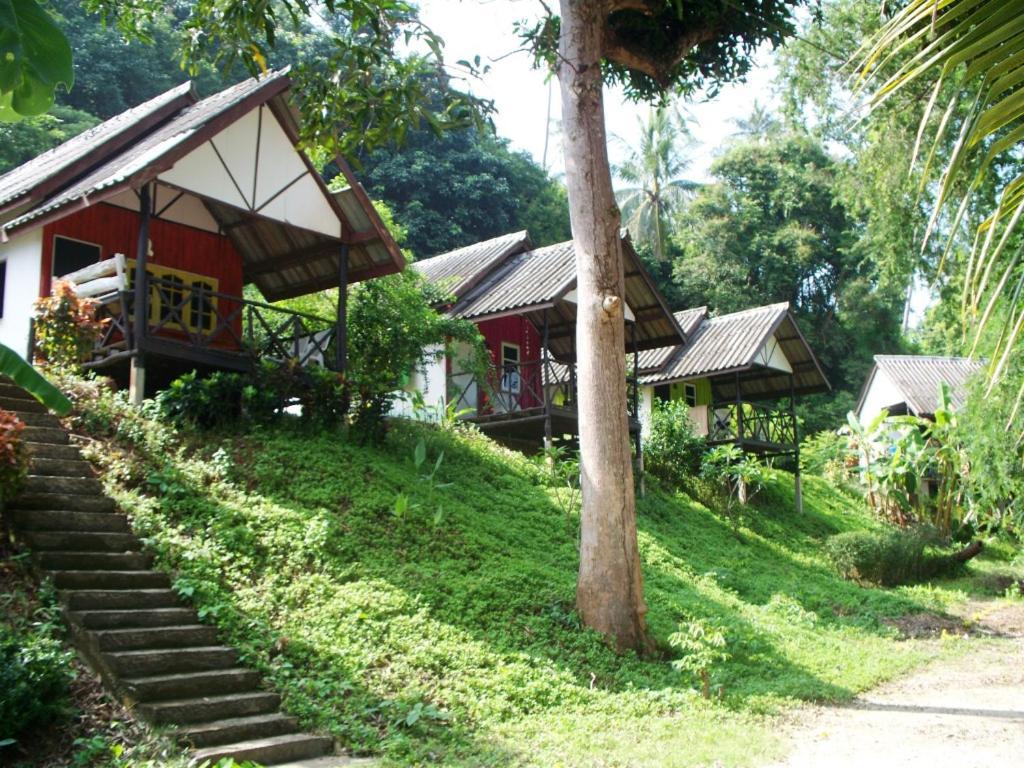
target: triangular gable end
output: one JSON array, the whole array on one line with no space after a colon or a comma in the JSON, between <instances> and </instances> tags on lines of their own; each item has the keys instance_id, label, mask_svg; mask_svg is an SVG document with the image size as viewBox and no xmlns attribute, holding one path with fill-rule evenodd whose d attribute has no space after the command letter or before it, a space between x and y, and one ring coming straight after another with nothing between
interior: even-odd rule
<instances>
[{"instance_id":1,"label":"triangular gable end","mask_svg":"<svg viewBox=\"0 0 1024 768\"><path fill-rule=\"evenodd\" d=\"M262 104L228 126L175 163L173 167L159 175L159 180L178 188L278 221L335 238L342 238L342 226L338 215L327 198L319 181L313 176L315 172L300 155L271 109Z\"/></svg>"}]
</instances>

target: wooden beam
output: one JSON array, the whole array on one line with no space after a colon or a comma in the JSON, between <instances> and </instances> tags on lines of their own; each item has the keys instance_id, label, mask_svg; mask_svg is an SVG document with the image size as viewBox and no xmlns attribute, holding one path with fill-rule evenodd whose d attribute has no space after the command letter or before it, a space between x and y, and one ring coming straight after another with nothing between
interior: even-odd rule
<instances>
[{"instance_id":1,"label":"wooden beam","mask_svg":"<svg viewBox=\"0 0 1024 768\"><path fill-rule=\"evenodd\" d=\"M339 269L336 330L336 367L338 372L345 373L347 369L347 302L349 245L343 242L340 247L339 260Z\"/></svg>"},{"instance_id":2,"label":"wooden beam","mask_svg":"<svg viewBox=\"0 0 1024 768\"><path fill-rule=\"evenodd\" d=\"M152 206L149 183L140 189L140 223L136 248L136 259L134 280L133 319L133 340L136 354L132 360L130 375L130 398L133 404L141 406L145 389L145 359L143 350L149 312L147 275L146 268L148 259L150 219L152 211Z\"/></svg>"},{"instance_id":3,"label":"wooden beam","mask_svg":"<svg viewBox=\"0 0 1024 768\"><path fill-rule=\"evenodd\" d=\"M291 252L286 255L274 258L249 268L245 270L248 276L255 277L277 272L303 265L311 261L316 261L329 256L337 252L338 242L330 242L318 242Z\"/></svg>"}]
</instances>

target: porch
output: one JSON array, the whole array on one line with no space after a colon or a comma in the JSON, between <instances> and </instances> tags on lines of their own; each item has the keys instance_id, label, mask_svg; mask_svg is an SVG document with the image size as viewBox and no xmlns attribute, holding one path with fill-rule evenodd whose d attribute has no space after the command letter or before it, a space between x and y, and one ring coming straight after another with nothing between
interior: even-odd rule
<instances>
[{"instance_id":1,"label":"porch","mask_svg":"<svg viewBox=\"0 0 1024 768\"><path fill-rule=\"evenodd\" d=\"M317 364L333 370L344 370L346 356L343 319L332 320L209 289L202 283L191 286L145 274L141 294L145 300L141 318L135 312L140 293L133 290L119 290L98 299L97 318L104 323L104 329L84 366L93 369L126 369L130 361L143 355L157 368L180 372L193 369L243 371L249 370L261 359L296 362L302 365Z\"/></svg>"},{"instance_id":2,"label":"porch","mask_svg":"<svg viewBox=\"0 0 1024 768\"><path fill-rule=\"evenodd\" d=\"M793 408L779 405L756 402L732 402L690 407L690 418L697 434L706 438L708 445L735 444L744 451L764 456L795 455L798 450L797 419Z\"/></svg>"},{"instance_id":3,"label":"porch","mask_svg":"<svg viewBox=\"0 0 1024 768\"><path fill-rule=\"evenodd\" d=\"M530 443L533 448L559 440L576 440L579 434L578 411L577 367L575 362L561 362L544 355L541 359L511 363L506 361L502 366L491 365L484 376L470 372L449 373L447 378L448 404L464 419L477 425L481 430L494 437L519 444ZM636 376L627 376L627 412L630 432L638 441L642 425L639 419L639 390Z\"/></svg>"}]
</instances>

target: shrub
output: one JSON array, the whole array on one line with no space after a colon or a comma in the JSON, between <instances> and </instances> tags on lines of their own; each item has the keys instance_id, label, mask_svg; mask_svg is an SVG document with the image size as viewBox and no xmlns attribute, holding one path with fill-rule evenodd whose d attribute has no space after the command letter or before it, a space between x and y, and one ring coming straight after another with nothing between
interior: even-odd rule
<instances>
[{"instance_id":1,"label":"shrub","mask_svg":"<svg viewBox=\"0 0 1024 768\"><path fill-rule=\"evenodd\" d=\"M12 498L18 491L27 472L28 462L21 434L24 428L24 424L13 412L0 409L0 504Z\"/></svg>"},{"instance_id":2,"label":"shrub","mask_svg":"<svg viewBox=\"0 0 1024 768\"><path fill-rule=\"evenodd\" d=\"M890 529L882 531L851 531L830 537L826 543L826 551L841 576L862 583L894 586L918 582L952 571L957 564L950 554L938 548L939 538L936 530L927 524L907 529Z\"/></svg>"},{"instance_id":3,"label":"shrub","mask_svg":"<svg viewBox=\"0 0 1024 768\"><path fill-rule=\"evenodd\" d=\"M36 300L35 336L36 354L50 366L59 369L77 370L90 353L103 330L103 323L96 320L97 301L78 297L70 283L66 281L57 281L50 296Z\"/></svg>"},{"instance_id":4,"label":"shrub","mask_svg":"<svg viewBox=\"0 0 1024 768\"><path fill-rule=\"evenodd\" d=\"M213 429L243 422L264 424L275 421L291 403L301 405L301 420L320 426L333 426L341 422L347 412L349 404L344 378L339 374L317 366L304 367L293 361L282 363L264 360L249 374L218 372L202 377L193 371L178 378L156 397L160 413L169 420L205 429Z\"/></svg>"},{"instance_id":5,"label":"shrub","mask_svg":"<svg viewBox=\"0 0 1024 768\"><path fill-rule=\"evenodd\" d=\"M68 686L73 676L69 655L57 640L40 633L19 632L0 624L0 739L16 738L29 729L45 725L65 713L68 706Z\"/></svg>"},{"instance_id":6,"label":"shrub","mask_svg":"<svg viewBox=\"0 0 1024 768\"><path fill-rule=\"evenodd\" d=\"M833 483L843 483L851 481L858 465L856 453L851 449L849 437L835 430L825 430L808 436L800 443L800 466L802 472L823 477Z\"/></svg>"},{"instance_id":7,"label":"shrub","mask_svg":"<svg viewBox=\"0 0 1024 768\"><path fill-rule=\"evenodd\" d=\"M683 674L699 680L703 697L708 700L711 695L712 668L729 660L731 655L727 648L726 629L722 626L697 619L680 622L677 632L669 636L669 645L682 652L682 656L672 662L672 667Z\"/></svg>"},{"instance_id":8,"label":"shrub","mask_svg":"<svg viewBox=\"0 0 1024 768\"><path fill-rule=\"evenodd\" d=\"M762 488L766 478L766 468L757 457L747 453L734 444L728 444L715 447L704 455L701 470L701 477L716 485L723 493L726 513L731 515L737 506L745 504Z\"/></svg>"},{"instance_id":9,"label":"shrub","mask_svg":"<svg viewBox=\"0 0 1024 768\"><path fill-rule=\"evenodd\" d=\"M704 439L694 434L688 406L683 400L666 401L655 401L652 411L650 435L644 440L644 466L645 470L671 487L679 488L699 473L706 444Z\"/></svg>"}]
</instances>

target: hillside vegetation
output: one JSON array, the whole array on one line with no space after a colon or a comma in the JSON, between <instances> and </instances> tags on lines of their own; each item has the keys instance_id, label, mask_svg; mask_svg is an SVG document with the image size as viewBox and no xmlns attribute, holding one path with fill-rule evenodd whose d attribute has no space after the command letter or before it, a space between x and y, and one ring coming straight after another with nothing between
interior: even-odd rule
<instances>
[{"instance_id":1,"label":"hillside vegetation","mask_svg":"<svg viewBox=\"0 0 1024 768\"><path fill-rule=\"evenodd\" d=\"M725 518L683 495L653 492L639 502L639 525L650 626L660 653L649 659L615 655L597 635L581 629L573 609L579 518L570 493L549 486L545 469L476 435L397 421L380 449L353 444L342 431L313 431L288 424L243 433L182 435L106 402L78 422L97 434L113 435L89 453L106 468L105 480L166 568L176 571L175 585L284 696L286 707L310 726L331 732L352 753L381 755L386 763L577 765L752 765L778 750L770 716L793 700L840 700L939 653L956 651L957 640L900 641L883 619L940 608L959 597L951 588L867 589L839 579L824 559L820 544L830 534L874 526L853 498L813 477L806 482L804 514L793 512L792 477L775 472L755 503L736 519ZM680 623L697 621L724 633L726 658L712 666L713 699L702 699L699 684L670 665L681 654L667 642ZM413 454L422 439L428 459L417 467ZM432 481L426 477L444 452Z\"/></svg>"}]
</instances>

